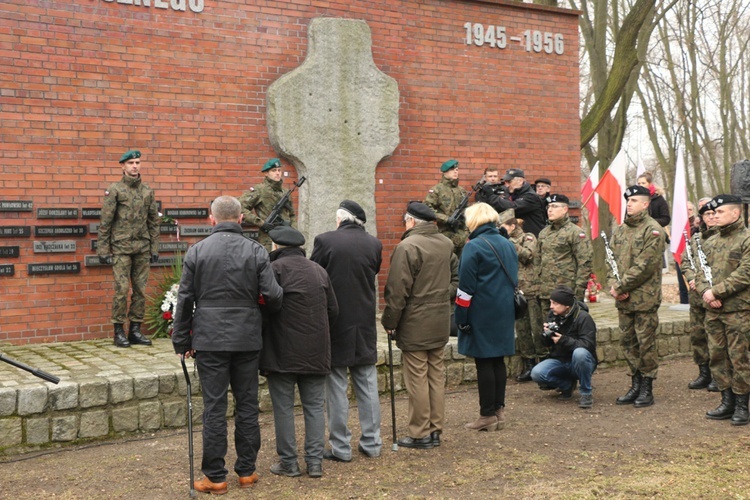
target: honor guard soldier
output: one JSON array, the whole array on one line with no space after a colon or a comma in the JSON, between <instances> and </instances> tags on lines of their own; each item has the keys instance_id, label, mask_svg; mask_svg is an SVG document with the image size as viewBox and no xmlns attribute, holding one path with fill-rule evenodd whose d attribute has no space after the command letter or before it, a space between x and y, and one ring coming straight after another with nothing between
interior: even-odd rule
<instances>
[{"instance_id":1,"label":"honor guard soldier","mask_svg":"<svg viewBox=\"0 0 750 500\"><path fill-rule=\"evenodd\" d=\"M722 194L713 198L706 208L714 211L714 219L719 232L711 239L710 250L705 264L698 275L696 288L708 306L705 324L708 335L711 373L722 393L721 405L705 414L707 418L721 420L731 418L732 425L745 425L749 423L748 402L750 391L750 361L748 357L748 341L747 326L750 320L750 233L744 225L742 215L742 198L734 195Z\"/></svg>"},{"instance_id":2,"label":"honor guard soldier","mask_svg":"<svg viewBox=\"0 0 750 500\"><path fill-rule=\"evenodd\" d=\"M265 222L274 206L284 195L282 187L283 182L282 177L283 171L279 158L272 158L265 163L261 170L265 175L263 182L251 188L240 196L244 221L259 228L258 242L262 244L269 253L272 249L272 242L267 233L275 226ZM282 210L281 217L286 225L296 227L296 216L291 199Z\"/></svg>"},{"instance_id":3,"label":"honor guard soldier","mask_svg":"<svg viewBox=\"0 0 750 500\"><path fill-rule=\"evenodd\" d=\"M438 231L452 241L457 258L459 257L468 237L468 232L461 218L452 218L453 213L467 194L466 190L459 186L458 160L447 160L440 168L442 175L440 183L431 189L423 202L435 212L437 219Z\"/></svg>"},{"instance_id":4,"label":"honor guard soldier","mask_svg":"<svg viewBox=\"0 0 750 500\"><path fill-rule=\"evenodd\" d=\"M141 153L135 149L123 154L119 161L124 174L120 181L109 186L105 192L98 235L97 254L101 264L113 264L114 292L111 321L114 325L114 344L118 347L128 347L132 344L152 345L152 341L143 336L140 329L145 313L145 291L151 264L158 260L159 227L160 221L154 193L148 185L142 182L140 171L141 165ZM126 317L130 322L127 338L123 327ZM132 287L132 294L129 312L127 306L127 294Z\"/></svg>"},{"instance_id":5,"label":"honor guard soldier","mask_svg":"<svg viewBox=\"0 0 750 500\"><path fill-rule=\"evenodd\" d=\"M608 276L611 295L616 299L621 335L621 346L630 371L632 384L627 393L615 401L619 405L632 404L637 408L651 406L654 401L652 390L653 380L657 377L658 363L656 336L659 323L658 311L662 298L662 259L665 243L665 235L659 223L649 216L648 207L651 199L649 190L642 186L635 185L626 189L624 196L626 200L626 216L624 222L613 231L611 250L613 254L615 266L610 263Z\"/></svg>"}]
</instances>

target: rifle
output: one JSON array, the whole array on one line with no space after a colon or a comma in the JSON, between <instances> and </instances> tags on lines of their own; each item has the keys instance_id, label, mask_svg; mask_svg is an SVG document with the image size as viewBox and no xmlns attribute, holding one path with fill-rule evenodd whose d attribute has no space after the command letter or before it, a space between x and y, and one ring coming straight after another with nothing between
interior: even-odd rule
<instances>
[{"instance_id":1,"label":"rifle","mask_svg":"<svg viewBox=\"0 0 750 500\"><path fill-rule=\"evenodd\" d=\"M293 187L283 195L273 207L263 224L264 228L270 225L275 227L284 223L280 215L283 208L289 200L292 193L295 189L300 187L305 181L306 177L302 176L296 183L293 183Z\"/></svg>"},{"instance_id":2,"label":"rifle","mask_svg":"<svg viewBox=\"0 0 750 500\"><path fill-rule=\"evenodd\" d=\"M702 247L700 236L696 235L696 239L698 255L700 264L704 274L710 286L713 287L712 271L707 261L707 259Z\"/></svg>"},{"instance_id":3,"label":"rifle","mask_svg":"<svg viewBox=\"0 0 750 500\"><path fill-rule=\"evenodd\" d=\"M687 231L683 231L684 236L686 244L685 251L689 261L692 271L695 272L696 270L695 263L693 258L692 251L690 244L688 232Z\"/></svg>"},{"instance_id":4,"label":"rifle","mask_svg":"<svg viewBox=\"0 0 750 500\"><path fill-rule=\"evenodd\" d=\"M458 205L457 207L448 219L446 223L455 231L461 220L463 213L469 202L471 195L480 189L486 182L483 178L473 186L472 191L467 193Z\"/></svg>"},{"instance_id":5,"label":"rifle","mask_svg":"<svg viewBox=\"0 0 750 500\"><path fill-rule=\"evenodd\" d=\"M613 252L610 247L608 239L604 231L601 231L600 235L604 241L606 254L606 261L610 267L617 282L621 281L619 273L617 264L615 260Z\"/></svg>"}]
</instances>

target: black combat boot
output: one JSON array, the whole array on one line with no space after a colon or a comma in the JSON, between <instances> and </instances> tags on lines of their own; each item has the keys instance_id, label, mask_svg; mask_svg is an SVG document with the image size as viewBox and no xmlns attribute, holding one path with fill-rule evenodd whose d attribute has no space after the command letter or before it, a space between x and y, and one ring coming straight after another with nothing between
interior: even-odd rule
<instances>
[{"instance_id":1,"label":"black combat boot","mask_svg":"<svg viewBox=\"0 0 750 500\"><path fill-rule=\"evenodd\" d=\"M152 341L141 334L140 328L141 324L135 322L131 322L130 325L128 339L131 344L142 345L152 345Z\"/></svg>"},{"instance_id":2,"label":"black combat boot","mask_svg":"<svg viewBox=\"0 0 750 500\"><path fill-rule=\"evenodd\" d=\"M708 392L720 392L720 390L717 385L715 379L712 378L711 381L707 387Z\"/></svg>"},{"instance_id":3,"label":"black combat boot","mask_svg":"<svg viewBox=\"0 0 750 500\"><path fill-rule=\"evenodd\" d=\"M722 398L719 406L713 410L708 411L706 414L706 418L710 419L721 420L732 418L735 410L735 396L731 389L728 389L721 391ZM744 411L747 415L747 410ZM747 409L747 404L745 406Z\"/></svg>"},{"instance_id":4,"label":"black combat boot","mask_svg":"<svg viewBox=\"0 0 750 500\"><path fill-rule=\"evenodd\" d=\"M634 407L638 408L647 407L653 405L654 401L652 390L652 386L653 378L649 377L643 377L640 388L639 394L637 398L634 402Z\"/></svg>"},{"instance_id":5,"label":"black combat boot","mask_svg":"<svg viewBox=\"0 0 750 500\"><path fill-rule=\"evenodd\" d=\"M122 324L114 323L114 343L116 347L122 347L126 348L131 346L131 345L126 336Z\"/></svg>"},{"instance_id":6,"label":"black combat boot","mask_svg":"<svg viewBox=\"0 0 750 500\"><path fill-rule=\"evenodd\" d=\"M521 382L526 382L531 381L531 372L534 366L535 366L534 359L523 358L523 371L516 377L516 381Z\"/></svg>"},{"instance_id":7,"label":"black combat boot","mask_svg":"<svg viewBox=\"0 0 750 500\"><path fill-rule=\"evenodd\" d=\"M688 386L689 389L703 389L708 387L712 380L710 370L708 364L699 365L699 373L698 377L689 383Z\"/></svg>"},{"instance_id":8,"label":"black combat boot","mask_svg":"<svg viewBox=\"0 0 750 500\"><path fill-rule=\"evenodd\" d=\"M631 386L627 393L621 397L617 398L616 403L618 405L633 404L638 397L639 396L642 379L640 372L636 372L636 374L632 376L632 381Z\"/></svg>"},{"instance_id":9,"label":"black combat boot","mask_svg":"<svg viewBox=\"0 0 750 500\"><path fill-rule=\"evenodd\" d=\"M750 424L750 415L748 409L748 402L750 398L750 392L745 394L737 395L735 397L735 409L730 423L737 426Z\"/></svg>"}]
</instances>

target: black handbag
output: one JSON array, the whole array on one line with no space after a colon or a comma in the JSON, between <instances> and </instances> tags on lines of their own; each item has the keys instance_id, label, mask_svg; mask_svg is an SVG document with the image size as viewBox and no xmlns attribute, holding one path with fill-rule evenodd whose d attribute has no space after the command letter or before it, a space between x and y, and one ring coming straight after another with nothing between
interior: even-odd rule
<instances>
[{"instance_id":1,"label":"black handbag","mask_svg":"<svg viewBox=\"0 0 750 500\"><path fill-rule=\"evenodd\" d=\"M500 263L506 275L514 286L514 306L515 318L516 320L524 317L528 309L528 302L523 292L518 288L517 283L514 283L504 264L499 255L490 242L483 237L479 236L491 249Z\"/></svg>"}]
</instances>

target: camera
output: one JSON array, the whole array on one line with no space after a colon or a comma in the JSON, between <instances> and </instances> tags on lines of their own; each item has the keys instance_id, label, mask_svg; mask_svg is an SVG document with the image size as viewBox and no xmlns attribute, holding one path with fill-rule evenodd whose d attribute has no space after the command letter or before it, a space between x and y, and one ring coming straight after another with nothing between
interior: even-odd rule
<instances>
[{"instance_id":1,"label":"camera","mask_svg":"<svg viewBox=\"0 0 750 500\"><path fill-rule=\"evenodd\" d=\"M557 333L559 333L560 329L560 325L555 322L552 322L547 325L541 335L543 340L548 343L552 343L552 337Z\"/></svg>"}]
</instances>

